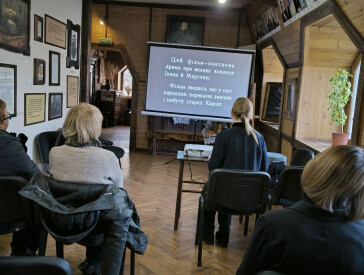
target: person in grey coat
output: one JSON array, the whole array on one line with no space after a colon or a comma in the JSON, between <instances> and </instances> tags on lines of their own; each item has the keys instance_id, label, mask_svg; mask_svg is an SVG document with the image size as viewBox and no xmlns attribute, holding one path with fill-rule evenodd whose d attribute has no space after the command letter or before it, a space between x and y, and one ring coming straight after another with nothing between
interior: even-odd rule
<instances>
[{"instance_id":1,"label":"person in grey coat","mask_svg":"<svg viewBox=\"0 0 364 275\"><path fill-rule=\"evenodd\" d=\"M0 99L0 171L0 175L14 176L18 176L30 179L33 174L40 172L37 166L30 158L27 154L25 144L27 137L23 134L16 135L15 133L8 133L7 130L9 125L9 121L12 116L8 113L5 102ZM13 233L13 236L11 245L12 249L11 256L34 256L38 247L40 230L27 228Z\"/></svg>"}]
</instances>

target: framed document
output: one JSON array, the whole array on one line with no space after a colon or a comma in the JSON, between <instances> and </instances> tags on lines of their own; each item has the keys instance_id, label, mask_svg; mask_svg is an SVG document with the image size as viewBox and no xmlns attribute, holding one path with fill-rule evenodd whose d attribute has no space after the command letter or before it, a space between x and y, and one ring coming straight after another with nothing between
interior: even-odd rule
<instances>
[{"instance_id":1,"label":"framed document","mask_svg":"<svg viewBox=\"0 0 364 275\"><path fill-rule=\"evenodd\" d=\"M34 14L34 40L36 41L43 42L43 17L39 16Z\"/></svg>"},{"instance_id":2,"label":"framed document","mask_svg":"<svg viewBox=\"0 0 364 275\"><path fill-rule=\"evenodd\" d=\"M27 93L29 94L24 94L24 125L26 126L38 123L44 122L45 120L46 97L46 93Z\"/></svg>"},{"instance_id":3,"label":"framed document","mask_svg":"<svg viewBox=\"0 0 364 275\"><path fill-rule=\"evenodd\" d=\"M49 86L60 86L60 53L52 51L49 51Z\"/></svg>"},{"instance_id":4,"label":"framed document","mask_svg":"<svg viewBox=\"0 0 364 275\"><path fill-rule=\"evenodd\" d=\"M79 77L68 75L67 76L67 108L71 108L73 106L78 104L79 92Z\"/></svg>"},{"instance_id":5,"label":"framed document","mask_svg":"<svg viewBox=\"0 0 364 275\"><path fill-rule=\"evenodd\" d=\"M61 93L51 93L49 94L48 111L48 120L52 120L57 118L61 118L62 116L63 98L63 94Z\"/></svg>"},{"instance_id":6,"label":"framed document","mask_svg":"<svg viewBox=\"0 0 364 275\"><path fill-rule=\"evenodd\" d=\"M5 102L7 106L7 111L14 116L16 116L16 108L17 80L17 66L15 65L6 64L0 63L0 98L5 101Z\"/></svg>"},{"instance_id":7,"label":"framed document","mask_svg":"<svg viewBox=\"0 0 364 275\"><path fill-rule=\"evenodd\" d=\"M66 47L66 24L46 14L45 17L45 43L65 49Z\"/></svg>"},{"instance_id":8,"label":"framed document","mask_svg":"<svg viewBox=\"0 0 364 275\"><path fill-rule=\"evenodd\" d=\"M79 69L79 60L80 30L80 25L74 25L71 20L67 20L68 38L67 54L66 65L67 68L75 67L75 69Z\"/></svg>"},{"instance_id":9,"label":"framed document","mask_svg":"<svg viewBox=\"0 0 364 275\"><path fill-rule=\"evenodd\" d=\"M0 0L0 14L1 18L0 23L0 48L10 51L14 52L21 53L28 56L30 55L30 44L29 46L30 38L30 0L14 0L10 1Z\"/></svg>"},{"instance_id":10,"label":"framed document","mask_svg":"<svg viewBox=\"0 0 364 275\"><path fill-rule=\"evenodd\" d=\"M34 65L33 80L33 84L36 85L44 85L45 83L45 73L46 69L45 67L46 65L45 60L41 59L34 58Z\"/></svg>"}]
</instances>

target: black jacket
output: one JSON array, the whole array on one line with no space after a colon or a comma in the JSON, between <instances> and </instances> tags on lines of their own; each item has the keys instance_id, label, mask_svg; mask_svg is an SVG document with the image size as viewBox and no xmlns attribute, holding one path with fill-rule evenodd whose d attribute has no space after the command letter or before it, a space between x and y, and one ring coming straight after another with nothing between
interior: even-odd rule
<instances>
[{"instance_id":1,"label":"black jacket","mask_svg":"<svg viewBox=\"0 0 364 275\"><path fill-rule=\"evenodd\" d=\"M217 135L210 160L209 161L208 166L210 171L219 168L248 170L255 171L267 171L269 164L269 160L264 139L262 135L255 131L258 140L257 144L252 135L247 135L244 124L242 123L234 123L232 127L224 130Z\"/></svg>"},{"instance_id":2,"label":"black jacket","mask_svg":"<svg viewBox=\"0 0 364 275\"><path fill-rule=\"evenodd\" d=\"M27 154L19 138L13 136L6 132L7 131L0 130L0 175L9 175L20 176L29 179L31 178L33 174L40 172L38 168L34 162L30 158Z\"/></svg>"},{"instance_id":3,"label":"black jacket","mask_svg":"<svg viewBox=\"0 0 364 275\"><path fill-rule=\"evenodd\" d=\"M40 205L40 214L42 222L49 233L56 239L65 244L69 244L77 242L86 245L94 245L103 243L103 249L101 271L103 275L108 275L119 274L124 251L126 244L136 252L143 255L147 245L147 237L141 229L139 218L134 205L131 199L125 190L114 185L90 184L83 184L59 182L41 174L36 174L30 181L28 185L19 192L22 196L31 200ZM100 240L100 233L104 233Z\"/></svg>"},{"instance_id":4,"label":"black jacket","mask_svg":"<svg viewBox=\"0 0 364 275\"><path fill-rule=\"evenodd\" d=\"M364 274L364 221L346 222L345 209L335 210L333 214L314 205L305 195L303 200L288 208L269 211L259 218L243 261L236 274L254 274L262 270L273 270L284 273L293 274Z\"/></svg>"}]
</instances>

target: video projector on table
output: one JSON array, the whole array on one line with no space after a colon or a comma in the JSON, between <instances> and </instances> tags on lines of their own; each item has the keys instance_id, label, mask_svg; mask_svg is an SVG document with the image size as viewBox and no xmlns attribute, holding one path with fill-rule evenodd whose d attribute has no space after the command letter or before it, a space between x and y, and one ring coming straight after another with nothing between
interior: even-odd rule
<instances>
[{"instance_id":1,"label":"video projector on table","mask_svg":"<svg viewBox=\"0 0 364 275\"><path fill-rule=\"evenodd\" d=\"M214 146L209 145L195 144L186 144L184 148L184 156L191 157L196 157L207 158L211 155L213 147Z\"/></svg>"}]
</instances>

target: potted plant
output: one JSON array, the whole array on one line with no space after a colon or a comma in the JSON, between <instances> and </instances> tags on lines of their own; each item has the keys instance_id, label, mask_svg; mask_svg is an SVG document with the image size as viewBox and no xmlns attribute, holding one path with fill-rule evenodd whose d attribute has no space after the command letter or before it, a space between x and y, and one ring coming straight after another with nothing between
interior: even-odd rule
<instances>
[{"instance_id":1,"label":"potted plant","mask_svg":"<svg viewBox=\"0 0 364 275\"><path fill-rule=\"evenodd\" d=\"M329 99L329 108L331 112L330 116L334 123L340 127L340 132L332 132L332 145L346 145L348 141L348 134L343 132L343 127L345 124L347 117L345 111L345 107L349 100L349 98L352 94L351 89L351 83L349 79L353 76L349 72L344 69L339 68L335 76L330 78L330 84L328 97Z\"/></svg>"}]
</instances>

